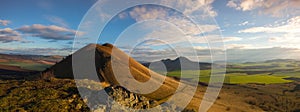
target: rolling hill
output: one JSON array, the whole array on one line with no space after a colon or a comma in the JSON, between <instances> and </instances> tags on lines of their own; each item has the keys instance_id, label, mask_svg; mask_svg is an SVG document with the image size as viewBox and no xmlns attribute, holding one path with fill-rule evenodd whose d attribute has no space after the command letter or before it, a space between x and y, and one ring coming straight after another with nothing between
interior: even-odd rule
<instances>
[{"instance_id":1,"label":"rolling hill","mask_svg":"<svg viewBox=\"0 0 300 112\"><path fill-rule=\"evenodd\" d=\"M116 85L120 85L120 80L124 86L132 91L139 91L144 88L139 88L133 83L136 79L139 82L144 82L148 81L151 77L155 77L155 80L150 80L153 85L159 85L159 79L165 79L162 86L161 86L155 91L151 93L144 95L152 99L161 100L168 97L173 95L173 94L177 89L179 82L175 79L163 76L150 70L133 59L119 49L110 44L96 45L98 44L91 44L74 53L74 54L67 57L65 59L43 72L43 78L47 78L52 77L73 79L74 77L72 66L72 57L80 57L80 61L83 62L87 61L91 57L94 52L95 54L95 69L97 70L97 74L93 74L93 72L85 69L91 69L85 67L79 68L86 73L74 78L79 79L87 79L94 80L94 76L97 75L101 83L105 84L104 86ZM115 77L114 72L112 66L123 75L118 75L118 81ZM128 77L130 74L135 78ZM88 64L83 66L89 66ZM129 66L129 72L128 69L128 64ZM150 87L146 89L150 89ZM111 63L114 62L114 64ZM129 63L128 61L129 58Z\"/></svg>"},{"instance_id":2,"label":"rolling hill","mask_svg":"<svg viewBox=\"0 0 300 112\"><path fill-rule=\"evenodd\" d=\"M196 62L192 61L185 57L179 57L173 60L169 59L165 59L160 61L150 62L152 63L148 62L142 62L143 65L149 68L150 64L154 64L162 62L165 66L168 72L169 71L175 71L182 70L182 66L180 65L185 65L183 69L188 70L206 70L211 68L211 63L200 62ZM159 69L154 66L153 66L154 68L151 69ZM195 67L194 65L199 65L199 67Z\"/></svg>"}]
</instances>

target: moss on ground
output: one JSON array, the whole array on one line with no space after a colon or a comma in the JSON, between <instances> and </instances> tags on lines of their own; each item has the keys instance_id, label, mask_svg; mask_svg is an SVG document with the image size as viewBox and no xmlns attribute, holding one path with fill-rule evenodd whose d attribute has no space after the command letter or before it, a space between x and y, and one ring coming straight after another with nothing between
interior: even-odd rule
<instances>
[{"instance_id":1,"label":"moss on ground","mask_svg":"<svg viewBox=\"0 0 300 112\"><path fill-rule=\"evenodd\" d=\"M0 81L0 111L46 111L44 110L51 111L89 111L89 108L85 104L78 94L77 89L71 89L76 87L74 80L61 80L53 79L55 80L47 81L42 80L38 81Z\"/></svg>"}]
</instances>

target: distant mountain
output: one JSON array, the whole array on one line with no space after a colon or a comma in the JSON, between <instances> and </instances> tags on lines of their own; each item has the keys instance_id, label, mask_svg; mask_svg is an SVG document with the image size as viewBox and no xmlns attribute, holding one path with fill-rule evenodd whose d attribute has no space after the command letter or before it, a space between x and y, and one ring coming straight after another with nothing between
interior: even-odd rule
<instances>
[{"instance_id":1,"label":"distant mountain","mask_svg":"<svg viewBox=\"0 0 300 112\"><path fill-rule=\"evenodd\" d=\"M55 64L55 63L60 61L63 57L64 56L59 56L55 55L51 56L35 55L29 55L13 54L1 54L0 52L0 65L1 63L18 62L33 63L37 63L51 65Z\"/></svg>"},{"instance_id":2,"label":"distant mountain","mask_svg":"<svg viewBox=\"0 0 300 112\"><path fill-rule=\"evenodd\" d=\"M279 62L300 62L299 60L291 59L272 59L274 60L269 60L265 61L266 63Z\"/></svg>"},{"instance_id":3,"label":"distant mountain","mask_svg":"<svg viewBox=\"0 0 300 112\"><path fill-rule=\"evenodd\" d=\"M212 64L211 63L201 62L194 62L185 57L179 57L173 60L169 59L167 59L163 60L154 62L149 62L141 63L145 66L149 68L150 66L150 64L154 64L154 65L161 62L163 63L167 70L168 71L172 71L183 70L181 69L186 70L201 70L210 69ZM151 69L158 69L160 68L155 68L155 66L151 66Z\"/></svg>"},{"instance_id":4,"label":"distant mountain","mask_svg":"<svg viewBox=\"0 0 300 112\"><path fill-rule=\"evenodd\" d=\"M300 62L300 60L298 59L283 59L277 58L279 59L274 58L276 59L267 59L255 60L249 61L249 59L245 60L247 59L243 59L229 60L228 58L227 63L232 64L239 64L243 63L246 64L257 63L261 63L265 62L263 63L279 62Z\"/></svg>"}]
</instances>

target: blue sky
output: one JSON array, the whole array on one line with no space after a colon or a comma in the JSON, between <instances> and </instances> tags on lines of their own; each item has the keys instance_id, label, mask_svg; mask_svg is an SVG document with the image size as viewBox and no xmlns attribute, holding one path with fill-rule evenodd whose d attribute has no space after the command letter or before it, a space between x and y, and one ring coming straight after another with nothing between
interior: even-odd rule
<instances>
[{"instance_id":1,"label":"blue sky","mask_svg":"<svg viewBox=\"0 0 300 112\"><path fill-rule=\"evenodd\" d=\"M287 58L298 59L300 37L300 7L300 2L296 0L291 1L281 0L276 1L270 0L201 0L189 1L179 0L173 1L169 0L160 0L167 4L175 4L179 8L185 7L182 13L170 8L154 5L145 5L133 7L122 11L109 22L100 36L98 43L113 43L138 60L148 61L159 60L163 58L173 58L177 57L181 54L173 51L174 49L181 50L181 53L193 60L196 56L191 53L189 49L194 49L197 53L196 57L201 60L206 61L210 59L210 49L217 51L222 51L222 48L208 46L204 38L215 43L221 43L215 46L222 45L221 40L227 50L227 57L229 61L237 61L241 62L252 61L257 61L281 58ZM10 0L2 0L0 6L0 53L7 53L28 54L49 55L70 55L73 44L73 40L80 23L87 12L98 0L28 0L24 1ZM87 39L91 36L88 31L78 31L78 35ZM110 8L113 9L122 4L121 2L114 2ZM104 13L94 15L102 17L106 16ZM188 46L187 40L191 41L193 46ZM90 42L87 40L82 40L84 45ZM189 20L194 20L194 26ZM191 18L185 18L186 14ZM223 40L219 39L223 36Z\"/></svg>"}]
</instances>

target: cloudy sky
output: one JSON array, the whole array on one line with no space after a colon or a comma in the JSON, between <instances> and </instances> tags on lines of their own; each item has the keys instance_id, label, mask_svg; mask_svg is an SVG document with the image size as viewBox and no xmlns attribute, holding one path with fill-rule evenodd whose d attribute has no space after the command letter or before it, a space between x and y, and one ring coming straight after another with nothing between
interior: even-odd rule
<instances>
[{"instance_id":1,"label":"cloudy sky","mask_svg":"<svg viewBox=\"0 0 300 112\"><path fill-rule=\"evenodd\" d=\"M125 9L113 17L100 35L98 43L113 43L120 48L137 59L143 61L148 61L159 60L163 58L174 58L183 54L193 60L196 57L203 61L209 61L212 49L221 52L225 50L222 46L224 44L226 49L227 59L233 62L257 61L281 58L299 59L300 47L300 0L195 0L191 1L183 0L157 0L164 4L170 4L179 10L168 7L155 5L141 5ZM67 55L71 53L75 34L82 37L82 44L87 45L90 37L88 29L84 31L77 31L82 19L87 12L97 0L28 0L24 1L16 0L2 0L0 6L0 53L36 54L41 55ZM102 18L108 17L106 13L96 14L94 15ZM124 3L116 2L110 8L114 8ZM82 25L91 25L96 24L91 22ZM195 55L190 51L197 51Z\"/></svg>"}]
</instances>

